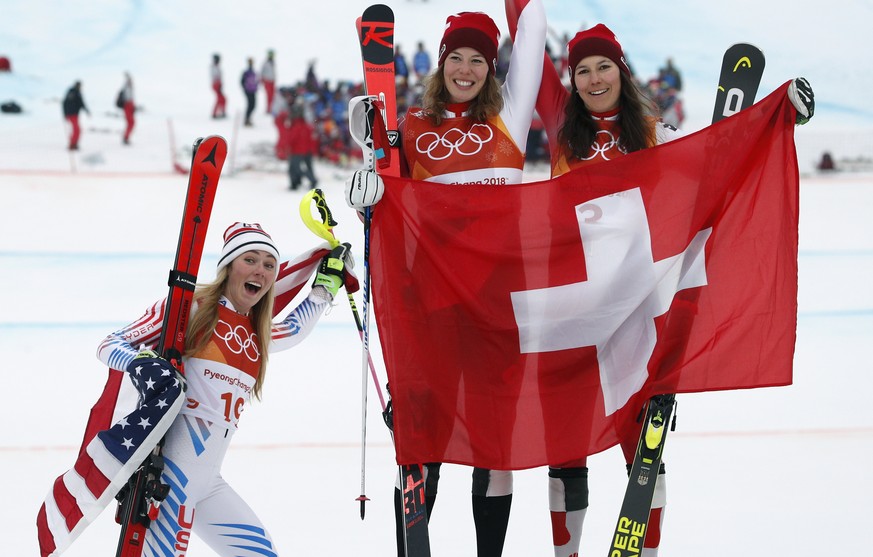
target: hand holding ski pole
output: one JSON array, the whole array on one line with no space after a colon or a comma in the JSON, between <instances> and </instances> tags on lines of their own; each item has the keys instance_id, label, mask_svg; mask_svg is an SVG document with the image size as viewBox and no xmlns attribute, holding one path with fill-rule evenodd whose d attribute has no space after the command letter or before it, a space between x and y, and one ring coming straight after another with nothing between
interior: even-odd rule
<instances>
[{"instance_id":1,"label":"hand holding ski pole","mask_svg":"<svg viewBox=\"0 0 873 557\"><path fill-rule=\"evenodd\" d=\"M334 220L321 189L313 189L308 192L301 201L300 208L300 215L307 228L319 237L327 241L332 249L341 243L333 233L333 227L339 224ZM386 408L386 404L372 359L368 353L368 363L371 374L380 402L383 413ZM363 327L354 298L350 292L348 298L359 335L363 337ZM313 202L318 212L321 220L314 219L311 210Z\"/></svg>"},{"instance_id":2,"label":"hand holding ski pole","mask_svg":"<svg viewBox=\"0 0 873 557\"><path fill-rule=\"evenodd\" d=\"M312 189L302 198L300 206L300 214L303 221L309 230L326 241L334 248L341 244L333 232L333 228L337 223L333 218L322 191L318 189ZM366 370L369 368L384 413L386 404L381 390L376 372L368 349L364 326L358 313L356 304L352 294L348 292L348 299L358 331L364 347L364 358L362 380L362 483L361 495L356 499L360 501L362 521L365 514L365 503L368 499L365 494L365 470L366 436L367 378ZM313 217L311 208L314 201L321 220L317 220Z\"/></svg>"}]
</instances>

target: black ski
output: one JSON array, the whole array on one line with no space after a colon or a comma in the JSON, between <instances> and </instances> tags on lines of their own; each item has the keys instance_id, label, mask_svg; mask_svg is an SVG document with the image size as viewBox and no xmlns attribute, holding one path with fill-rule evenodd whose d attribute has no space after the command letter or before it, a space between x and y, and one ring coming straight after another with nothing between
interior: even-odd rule
<instances>
[{"instance_id":1,"label":"black ski","mask_svg":"<svg viewBox=\"0 0 873 557\"><path fill-rule=\"evenodd\" d=\"M629 474L628 485L610 547L609 557L625 557L641 555L648 528L651 506L660 469L668 425L673 428L675 424L675 394L653 396L648 403L638 446ZM764 70L764 55L758 48L741 42L730 47L724 54L712 120L713 123L753 105Z\"/></svg>"},{"instance_id":2,"label":"black ski","mask_svg":"<svg viewBox=\"0 0 873 557\"><path fill-rule=\"evenodd\" d=\"M182 372L181 357L184 349L187 325L206 235L221 169L227 154L227 145L222 137L210 136L195 143L186 199L175 261L168 280L169 288L161 334L156 352ZM156 519L160 505L168 494L169 486L160 482L164 464L161 454L162 440L149 455L116 496L118 503L116 518L121 527L116 557L141 557L145 534L152 520Z\"/></svg>"},{"instance_id":3,"label":"black ski","mask_svg":"<svg viewBox=\"0 0 873 557\"><path fill-rule=\"evenodd\" d=\"M730 47L724 54L712 119L712 124L720 120L750 106L754 103L758 88L764 71L765 61L763 52L755 46L745 43L739 43Z\"/></svg>"},{"instance_id":4,"label":"black ski","mask_svg":"<svg viewBox=\"0 0 873 557\"><path fill-rule=\"evenodd\" d=\"M675 395L667 394L653 397L649 400L637 449L629 475L628 485L611 544L609 557L620 557L637 556L641 554L648 526L651 505L662 460L664 446L668 427L675 427L670 424L675 405Z\"/></svg>"}]
</instances>

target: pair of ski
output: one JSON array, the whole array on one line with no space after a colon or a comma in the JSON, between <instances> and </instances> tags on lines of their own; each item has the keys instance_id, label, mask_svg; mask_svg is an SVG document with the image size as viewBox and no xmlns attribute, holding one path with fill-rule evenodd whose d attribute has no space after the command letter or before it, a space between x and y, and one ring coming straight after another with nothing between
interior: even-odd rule
<instances>
[{"instance_id":1,"label":"pair of ski","mask_svg":"<svg viewBox=\"0 0 873 557\"><path fill-rule=\"evenodd\" d=\"M628 485L609 551L609 557L630 557L641 554L647 531L651 505L662 460L667 430L674 418L675 394L663 394L652 397L647 405L637 451L629 473ZM389 175L398 176L396 121L395 87L393 65L394 14L390 7L381 4L368 7L358 21L358 36L360 40L367 94L376 98L392 140L390 166L379 171ZM753 104L764 69L764 56L760 50L750 44L735 44L726 51L722 63L712 120L713 124ZM422 465L402 465L399 470L402 491L405 528L404 533L406 557L430 557L430 551ZM365 237L369 231L369 211L365 216Z\"/></svg>"},{"instance_id":2,"label":"pair of ski","mask_svg":"<svg viewBox=\"0 0 873 557\"><path fill-rule=\"evenodd\" d=\"M223 137L211 136L195 142L185 204L175 259L168 281L169 289L159 343L155 351L181 371L186 331L205 240L219 178L227 153L227 145ZM116 520L122 527L115 557L140 557L144 549L144 538L152 520L157 518L160 505L168 495L169 487L160 480L164 465L161 453L163 445L161 440L116 496L117 501Z\"/></svg>"}]
</instances>

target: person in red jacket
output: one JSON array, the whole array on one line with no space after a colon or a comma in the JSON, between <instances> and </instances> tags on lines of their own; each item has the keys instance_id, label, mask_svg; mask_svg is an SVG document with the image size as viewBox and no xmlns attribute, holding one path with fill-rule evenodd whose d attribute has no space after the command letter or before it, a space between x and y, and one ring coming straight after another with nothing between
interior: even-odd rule
<instances>
[{"instance_id":1,"label":"person in red jacket","mask_svg":"<svg viewBox=\"0 0 873 557\"><path fill-rule=\"evenodd\" d=\"M210 72L212 87L215 93L216 97L212 115L213 118L222 118L226 117L226 99L223 93L222 71L220 65L220 54L213 54L213 61Z\"/></svg>"},{"instance_id":2,"label":"person in red jacket","mask_svg":"<svg viewBox=\"0 0 873 557\"><path fill-rule=\"evenodd\" d=\"M125 79L123 87L120 93L119 103L122 103L120 107L123 111L126 123L126 128L123 137L123 145L129 145L131 136L135 123L134 115L135 111L132 78L129 73L125 72Z\"/></svg>"},{"instance_id":3,"label":"person in red jacket","mask_svg":"<svg viewBox=\"0 0 873 557\"><path fill-rule=\"evenodd\" d=\"M290 190L297 190L301 184L304 177L309 181L311 190L317 186L317 180L313 171L312 160L316 144L315 129L304 119L301 106L292 106L291 111L291 124L287 131L288 144L287 149L289 157Z\"/></svg>"}]
</instances>

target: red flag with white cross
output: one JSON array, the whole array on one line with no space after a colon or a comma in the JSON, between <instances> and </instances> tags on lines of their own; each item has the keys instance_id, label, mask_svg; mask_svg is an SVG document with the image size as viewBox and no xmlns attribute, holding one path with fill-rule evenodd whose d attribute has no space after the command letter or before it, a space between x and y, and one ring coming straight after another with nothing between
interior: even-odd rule
<instances>
[{"instance_id":1,"label":"red flag with white cross","mask_svg":"<svg viewBox=\"0 0 873 557\"><path fill-rule=\"evenodd\" d=\"M632 424L643 402L653 395L786 385L791 383L797 308L798 174L793 134L795 112L783 87L756 105L720 123L667 144L580 169L550 181L506 186L448 185L386 178L386 192L373 217L371 256L375 312L393 399L397 459L399 463L452 462L494 469L518 469L565 463L611 447Z\"/></svg>"}]
</instances>

